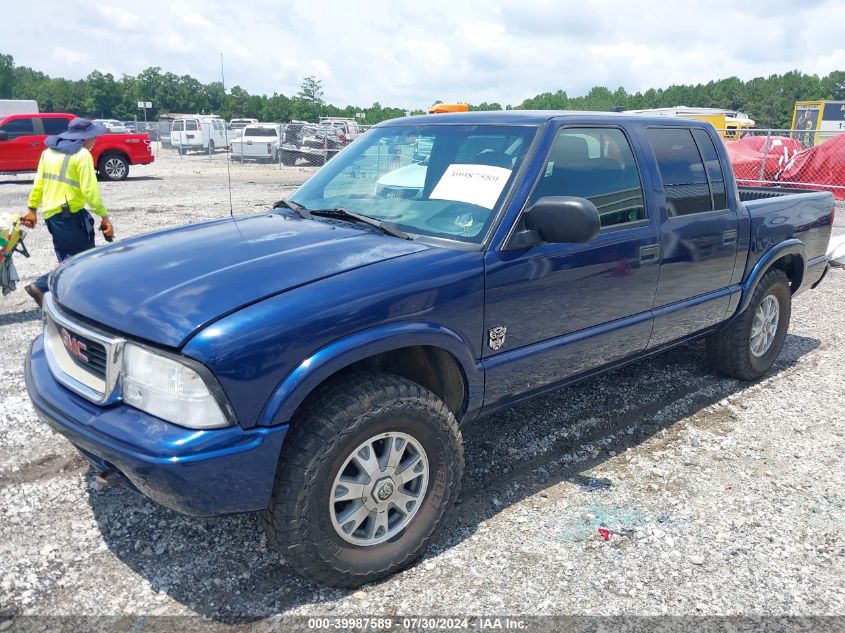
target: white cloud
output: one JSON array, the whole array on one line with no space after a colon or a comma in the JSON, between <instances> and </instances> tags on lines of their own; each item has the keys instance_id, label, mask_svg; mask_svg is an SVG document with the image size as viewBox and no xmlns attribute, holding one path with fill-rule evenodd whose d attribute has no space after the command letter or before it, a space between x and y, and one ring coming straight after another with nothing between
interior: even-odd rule
<instances>
[{"instance_id":1,"label":"white cloud","mask_svg":"<svg viewBox=\"0 0 845 633\"><path fill-rule=\"evenodd\" d=\"M169 50L179 53L185 53L193 51L195 48L195 43L187 41L180 36L175 34L170 34L167 39L167 46Z\"/></svg>"},{"instance_id":2,"label":"white cloud","mask_svg":"<svg viewBox=\"0 0 845 633\"><path fill-rule=\"evenodd\" d=\"M680 83L705 82L734 75L744 79L795 70L823 75L845 67L845 42L839 33L845 17L841 2L776 0L760 5L724 0L709 0L669 6L658 0L624 3L602 0L575 4L546 0L403 3L393 0L359 0L353 7L319 0L298 4L261 0L235 5L223 0L147 0L142 10L97 6L93 12L83 0L68 0L55 8L48 27L35 3L17 3L7 8L7 21L21 26L4 34L0 52L13 54L17 62L54 75L78 78L107 63L114 74L135 74L150 65L208 82L220 79L220 52L224 54L227 86L239 85L251 92L296 94L303 76L314 75L324 82L325 97L330 103L366 106L374 102L406 108L424 108L436 99L515 104L540 92L562 89L572 96L585 94L594 84L634 91ZM41 54L45 42L56 42L51 56Z\"/></svg>"},{"instance_id":3,"label":"white cloud","mask_svg":"<svg viewBox=\"0 0 845 633\"><path fill-rule=\"evenodd\" d=\"M141 25L141 18L137 15L129 10L122 7L116 7L105 5L96 5L94 8L107 22L112 28L119 30L133 30Z\"/></svg>"},{"instance_id":4,"label":"white cloud","mask_svg":"<svg viewBox=\"0 0 845 633\"><path fill-rule=\"evenodd\" d=\"M73 69L74 73L83 70L86 76L93 68L93 58L87 53L69 49L61 46L54 46L52 50L52 59L59 63L62 67Z\"/></svg>"}]
</instances>

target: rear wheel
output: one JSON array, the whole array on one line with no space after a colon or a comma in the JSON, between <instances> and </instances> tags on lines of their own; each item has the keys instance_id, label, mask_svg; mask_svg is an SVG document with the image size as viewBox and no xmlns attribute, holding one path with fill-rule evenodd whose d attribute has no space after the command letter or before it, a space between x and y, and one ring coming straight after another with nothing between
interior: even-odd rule
<instances>
[{"instance_id":1,"label":"rear wheel","mask_svg":"<svg viewBox=\"0 0 845 633\"><path fill-rule=\"evenodd\" d=\"M725 329L708 336L706 340L706 351L709 364L725 375L744 380L753 380L765 374L772 366L780 353L788 328L791 315L791 291L788 278L782 270L772 269L766 273L757 286L747 309Z\"/></svg>"},{"instance_id":2,"label":"rear wheel","mask_svg":"<svg viewBox=\"0 0 845 633\"><path fill-rule=\"evenodd\" d=\"M129 164L127 159L123 155L111 153L103 155L100 159L98 169L99 173L103 179L111 181L119 181L127 178L129 170Z\"/></svg>"},{"instance_id":3,"label":"rear wheel","mask_svg":"<svg viewBox=\"0 0 845 633\"><path fill-rule=\"evenodd\" d=\"M321 393L293 423L283 449L270 505L264 516L269 542L283 553L288 564L300 573L320 583L343 587L356 587L391 574L415 562L442 525L445 512L457 497L463 468L462 440L454 416L440 399L416 383L389 373L358 373L342 378Z\"/></svg>"},{"instance_id":4,"label":"rear wheel","mask_svg":"<svg viewBox=\"0 0 845 633\"><path fill-rule=\"evenodd\" d=\"M215 144L213 140L210 140L209 143L208 148L208 152L211 154L213 154L215 150Z\"/></svg>"}]
</instances>

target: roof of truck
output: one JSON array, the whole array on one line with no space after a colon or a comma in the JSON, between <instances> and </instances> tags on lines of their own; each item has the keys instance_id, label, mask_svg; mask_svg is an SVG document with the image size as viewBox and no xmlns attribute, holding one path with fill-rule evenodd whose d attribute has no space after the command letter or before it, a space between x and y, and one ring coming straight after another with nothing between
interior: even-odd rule
<instances>
[{"instance_id":1,"label":"roof of truck","mask_svg":"<svg viewBox=\"0 0 845 633\"><path fill-rule=\"evenodd\" d=\"M505 111L482 111L429 114L394 119L378 124L380 126L414 125L424 123L526 125L540 125L552 119L569 118L590 119L597 123L605 122L610 123L626 120L662 126L677 126L681 121L685 125L689 122L692 126L703 127L705 123L699 120L610 112L559 110L509 110Z\"/></svg>"}]
</instances>

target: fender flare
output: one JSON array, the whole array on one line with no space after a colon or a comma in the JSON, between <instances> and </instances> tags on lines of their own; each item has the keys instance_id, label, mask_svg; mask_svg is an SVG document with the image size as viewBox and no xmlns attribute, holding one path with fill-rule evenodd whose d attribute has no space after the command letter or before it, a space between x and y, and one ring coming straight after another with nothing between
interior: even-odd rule
<instances>
[{"instance_id":1,"label":"fender flare","mask_svg":"<svg viewBox=\"0 0 845 633\"><path fill-rule=\"evenodd\" d=\"M431 323L393 323L376 328L357 332L326 345L301 362L287 374L271 395L259 416L258 426L267 426L288 423L298 407L310 393L328 377L355 362L376 354L402 348L422 345L442 348L456 358L466 381L467 393L467 406L464 418L468 419L480 408L483 400L484 382L483 371L475 359L469 344L457 333L440 325Z\"/></svg>"},{"instance_id":2,"label":"fender flare","mask_svg":"<svg viewBox=\"0 0 845 633\"><path fill-rule=\"evenodd\" d=\"M756 288L762 278L779 259L789 255L795 255L800 256L803 266L798 284L792 289L793 295L797 292L805 275L807 262L805 245L799 240L794 238L783 241L766 252L754 266L745 282L741 283L742 297L739 305L736 314L743 312L747 307Z\"/></svg>"}]
</instances>

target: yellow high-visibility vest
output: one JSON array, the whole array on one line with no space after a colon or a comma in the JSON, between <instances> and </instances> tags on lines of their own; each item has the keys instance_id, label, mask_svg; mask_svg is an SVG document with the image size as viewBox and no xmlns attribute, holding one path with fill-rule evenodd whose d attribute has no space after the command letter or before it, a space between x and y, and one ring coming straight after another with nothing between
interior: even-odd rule
<instances>
[{"instance_id":1,"label":"yellow high-visibility vest","mask_svg":"<svg viewBox=\"0 0 845 633\"><path fill-rule=\"evenodd\" d=\"M28 204L30 210L35 211L39 206L43 206L43 216L45 220L61 212L63 206L66 202L72 212L77 212L86 207L102 218L109 216L101 198L92 154L83 147L73 154L67 154L48 148L42 153Z\"/></svg>"}]
</instances>

